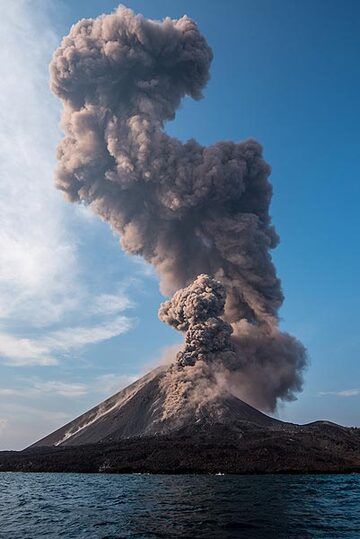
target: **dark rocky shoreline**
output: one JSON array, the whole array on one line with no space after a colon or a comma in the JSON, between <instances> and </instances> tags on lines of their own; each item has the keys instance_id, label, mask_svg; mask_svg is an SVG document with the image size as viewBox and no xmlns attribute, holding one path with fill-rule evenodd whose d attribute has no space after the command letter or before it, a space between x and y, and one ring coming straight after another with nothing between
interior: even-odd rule
<instances>
[{"instance_id":1,"label":"dark rocky shoreline","mask_svg":"<svg viewBox=\"0 0 360 539\"><path fill-rule=\"evenodd\" d=\"M360 428L347 428L325 422L317 422L309 425L282 429L258 429L249 424L241 434L225 428L219 428L214 432L182 433L125 439L115 443L103 443L63 447L35 447L19 452L0 452L0 471L35 472L119 473L154 473L159 474L172 473L219 473L242 474L315 473L360 473Z\"/></svg>"}]
</instances>

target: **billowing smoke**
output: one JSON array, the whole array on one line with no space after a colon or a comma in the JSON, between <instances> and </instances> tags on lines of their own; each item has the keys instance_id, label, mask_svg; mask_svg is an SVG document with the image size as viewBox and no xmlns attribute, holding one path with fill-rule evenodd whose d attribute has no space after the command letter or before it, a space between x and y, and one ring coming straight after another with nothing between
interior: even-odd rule
<instances>
[{"instance_id":1,"label":"billowing smoke","mask_svg":"<svg viewBox=\"0 0 360 539\"><path fill-rule=\"evenodd\" d=\"M183 97L201 98L203 88L208 81L212 52L194 22L186 16L178 20L165 19L161 22L146 19L121 6L113 14L79 21L63 40L51 63L51 88L64 102L62 125L66 135L58 149L59 165L56 174L56 184L70 200L85 203L111 225L121 238L121 244L126 252L142 256L154 266L160 278L162 293L169 294L188 285L200 274L207 274L221 282L227 294L222 322L219 316L225 295L221 286L212 284L209 294L214 296L213 312L207 323L207 336L214 338L213 349L203 342L197 352L193 347L198 335L182 306L177 313L177 305L202 292L203 276L163 307L161 316L178 328L190 332L179 363L190 366L198 355L210 357L222 340L239 361L230 361L239 388L248 401L264 409L275 409L277 398L292 399L303 383L301 374L306 362L304 347L292 337L279 331L277 312L283 301L282 290L269 252L279 242L268 212L272 191L268 178L271 169L263 159L261 146L253 140L237 143L225 141L206 147L192 139L184 144L164 132L164 122L173 119ZM230 328L226 322L232 325L232 345L229 344Z\"/></svg>"},{"instance_id":2,"label":"billowing smoke","mask_svg":"<svg viewBox=\"0 0 360 539\"><path fill-rule=\"evenodd\" d=\"M236 365L236 358L233 346L230 339L233 330L231 325L220 318L224 311L226 295L225 287L221 283L204 274L198 276L196 280L189 286L176 292L172 299L162 304L159 311L159 318L179 331L186 331L185 346L177 355L177 364L182 367L189 366L194 366L196 361L203 361L210 363L215 361L220 362L229 367Z\"/></svg>"}]
</instances>

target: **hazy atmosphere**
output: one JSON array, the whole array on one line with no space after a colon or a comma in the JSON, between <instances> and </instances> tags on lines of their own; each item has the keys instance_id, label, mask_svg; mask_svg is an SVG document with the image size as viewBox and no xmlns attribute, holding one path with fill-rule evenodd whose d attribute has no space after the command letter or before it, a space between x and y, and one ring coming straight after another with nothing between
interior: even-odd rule
<instances>
[{"instance_id":1,"label":"hazy atmosphere","mask_svg":"<svg viewBox=\"0 0 360 539\"><path fill-rule=\"evenodd\" d=\"M183 246L187 244L186 227L183 240L169 227L152 250L144 239L168 223L168 202L163 193L151 194L157 205L148 222L139 214L139 228L126 231L120 222L126 209L106 200L107 186L99 187L98 162L89 163L85 142L93 153L91 118L75 118L83 86L70 87L63 72L61 51L52 63L52 91L67 102L61 127L62 106L49 89L49 63L62 38L79 19L113 11L119 3L107 1L6 1L0 22L0 50L2 75L0 141L0 244L2 256L0 271L0 449L21 449L60 426L133 381L177 350L184 337L170 327L191 333L213 315L219 348L204 349L206 354L222 349L225 364L233 360L229 334L244 343L244 326L238 323L245 315L275 332L279 351L285 342L289 353L277 365L276 383L271 383L267 371L247 372L247 387L253 398L251 403L281 419L303 423L322 418L350 426L360 426L360 383L358 323L359 298L358 279L360 256L358 238L359 162L354 158L359 152L359 125L354 119L359 113L360 70L358 61L359 37L354 22L360 10L358 3L348 1L343 10L337 1L302 2L228 1L226 14L222 5L203 1L127 1L127 7L152 19L179 18L186 14L195 20L214 53L209 78L206 85L211 53L203 42L202 71L190 89L186 76L170 88L156 90L152 129L158 134L159 146L146 148L158 157L154 167L162 168L160 144L173 144L171 151L183 156L184 170L188 170L198 148L224 141L254 139L262 143L264 162L257 145L217 146L216 152L237 152L238 166L252 154L263 171L263 199L252 203L263 213L265 226L259 232L247 222L258 251L249 264L258 278L256 287L245 289L246 279L234 266L231 256L231 231L235 230L227 215L198 218L209 236L202 238L205 252L214 241L229 245L220 266L229 270L221 279L238 283L243 295L239 297L235 284L225 292L204 276L193 285L201 288L204 282L214 290L209 305L192 314L184 306L194 289L190 286L161 308L159 321L157 314L161 302L200 273L217 273L216 260L209 266L195 241L184 254ZM82 160L89 185L79 191L68 173L71 167L64 140L56 182L72 201L92 202L92 211L80 204L70 204L55 187L56 148L69 126L79 134ZM269 211L276 233L268 221L267 161L270 165L273 195ZM188 346L177 360L191 366L192 348ZM178 193L170 193L180 206L195 205ZM111 97L107 87L100 105L111 111ZM167 252L172 263L159 264L160 252ZM233 194L221 189L208 201ZM139 166L144 173L146 157L139 152ZM266 351L268 345L263 333L256 336ZM127 166L123 156L117 152L118 166ZM144 142L145 123L139 132ZM134 139L139 126L131 127ZM201 185L200 167L195 173ZM225 322L217 318L225 310ZM165 119L165 134L159 127ZM113 231L98 215L111 223Z\"/></svg>"}]
</instances>

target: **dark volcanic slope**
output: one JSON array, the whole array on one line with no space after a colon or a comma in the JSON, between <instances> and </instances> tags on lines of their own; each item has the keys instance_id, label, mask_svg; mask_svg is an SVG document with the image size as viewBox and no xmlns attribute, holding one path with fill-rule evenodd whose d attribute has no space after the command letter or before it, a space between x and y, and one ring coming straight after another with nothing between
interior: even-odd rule
<instances>
[{"instance_id":1,"label":"dark volcanic slope","mask_svg":"<svg viewBox=\"0 0 360 539\"><path fill-rule=\"evenodd\" d=\"M96 443L103 441L108 437L116 439L133 437L152 433L154 423L158 417L160 404L159 399L159 383L163 375L162 368L154 370L124 389L54 432L37 442L31 447L42 446L78 445Z\"/></svg>"},{"instance_id":2,"label":"dark volcanic slope","mask_svg":"<svg viewBox=\"0 0 360 539\"><path fill-rule=\"evenodd\" d=\"M53 433L38 441L31 447L50 446L74 446L98 443L111 443L127 438L148 436L187 431L189 434L220 425L226 425L235 430L241 429L244 423L250 423L255 427L280 427L283 423L267 416L234 396L228 395L206 402L189 413L166 420L163 419L163 410L164 398L159 386L165 369L159 368L152 371L131 385Z\"/></svg>"}]
</instances>

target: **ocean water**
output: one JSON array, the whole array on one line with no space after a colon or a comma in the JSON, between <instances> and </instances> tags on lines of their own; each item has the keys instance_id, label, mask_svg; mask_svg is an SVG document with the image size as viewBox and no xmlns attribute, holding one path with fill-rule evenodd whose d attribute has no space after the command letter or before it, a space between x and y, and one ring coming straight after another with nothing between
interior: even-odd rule
<instances>
[{"instance_id":1,"label":"ocean water","mask_svg":"<svg viewBox=\"0 0 360 539\"><path fill-rule=\"evenodd\" d=\"M283 475L271 476L187 475L100 475L27 473L0 473L0 539L74 538L78 539L87 538L115 539L131 537L142 538L166 538L175 537L198 538L302 538L360 538L360 475L305 475L299 476Z\"/></svg>"}]
</instances>

